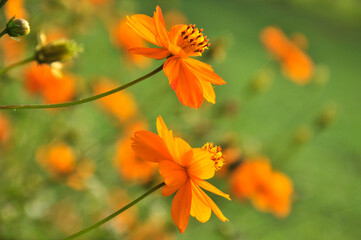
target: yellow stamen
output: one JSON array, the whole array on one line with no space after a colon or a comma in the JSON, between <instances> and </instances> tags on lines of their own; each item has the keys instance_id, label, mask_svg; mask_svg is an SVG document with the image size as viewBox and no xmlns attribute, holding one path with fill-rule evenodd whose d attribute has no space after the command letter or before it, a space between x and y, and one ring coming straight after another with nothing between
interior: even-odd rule
<instances>
[{"instance_id":1,"label":"yellow stamen","mask_svg":"<svg viewBox=\"0 0 361 240\"><path fill-rule=\"evenodd\" d=\"M219 146L217 146L212 143L207 143L201 148L207 150L208 152L212 154L212 158L211 158L214 162L215 167L217 171L220 170L225 163L224 164L224 160L222 152L222 148Z\"/></svg>"},{"instance_id":2,"label":"yellow stamen","mask_svg":"<svg viewBox=\"0 0 361 240\"><path fill-rule=\"evenodd\" d=\"M192 54L201 55L204 51L206 49L210 46L209 39L207 39L207 36L203 36L203 29L199 29L195 27L195 24L191 25L192 24L188 25L186 29L180 33L180 37L178 39L177 45L181 47L182 49L188 53Z\"/></svg>"}]
</instances>

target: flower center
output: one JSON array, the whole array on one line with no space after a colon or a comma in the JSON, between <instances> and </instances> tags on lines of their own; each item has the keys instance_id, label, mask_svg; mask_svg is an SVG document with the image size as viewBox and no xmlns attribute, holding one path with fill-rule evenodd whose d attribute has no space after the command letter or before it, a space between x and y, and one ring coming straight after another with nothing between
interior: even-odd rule
<instances>
[{"instance_id":1,"label":"flower center","mask_svg":"<svg viewBox=\"0 0 361 240\"><path fill-rule=\"evenodd\" d=\"M201 56L205 49L209 49L210 43L208 43L209 39L207 39L207 36L203 36L203 29L199 29L195 27L195 24L191 25L192 24L188 25L186 29L180 33L180 37L178 38L177 45L183 49L187 54L192 55Z\"/></svg>"},{"instance_id":2,"label":"flower center","mask_svg":"<svg viewBox=\"0 0 361 240\"><path fill-rule=\"evenodd\" d=\"M212 143L207 143L201 148L207 150L208 152L212 154L212 161L214 161L214 164L217 171L221 169L224 164L224 160L222 152L222 148L219 146L217 146Z\"/></svg>"}]
</instances>

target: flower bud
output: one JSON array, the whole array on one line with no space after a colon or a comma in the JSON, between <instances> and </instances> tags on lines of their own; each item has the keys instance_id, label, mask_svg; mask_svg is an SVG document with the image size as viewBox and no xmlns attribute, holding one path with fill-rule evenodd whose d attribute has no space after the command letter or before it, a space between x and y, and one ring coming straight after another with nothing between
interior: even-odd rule
<instances>
[{"instance_id":1,"label":"flower bud","mask_svg":"<svg viewBox=\"0 0 361 240\"><path fill-rule=\"evenodd\" d=\"M49 64L56 62L61 62L66 61L72 59L78 55L82 50L82 48L75 42L71 40L61 39L57 40L55 40L44 45L42 45L38 46L36 51L35 53L36 61L40 64L44 63Z\"/></svg>"},{"instance_id":2,"label":"flower bud","mask_svg":"<svg viewBox=\"0 0 361 240\"><path fill-rule=\"evenodd\" d=\"M6 30L8 35L11 37L23 37L29 34L30 32L30 26L27 20L19 18L20 19L14 19L14 17L11 19L10 19L6 26Z\"/></svg>"},{"instance_id":3,"label":"flower bud","mask_svg":"<svg viewBox=\"0 0 361 240\"><path fill-rule=\"evenodd\" d=\"M321 129L325 129L327 127L336 120L337 114L337 108L336 104L330 104L324 108L316 120L316 122L317 126Z\"/></svg>"}]
</instances>

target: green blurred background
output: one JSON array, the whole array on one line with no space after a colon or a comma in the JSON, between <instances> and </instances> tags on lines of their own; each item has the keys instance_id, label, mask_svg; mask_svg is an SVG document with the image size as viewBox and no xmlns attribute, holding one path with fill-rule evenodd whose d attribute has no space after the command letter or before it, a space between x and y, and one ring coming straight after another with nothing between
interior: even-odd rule
<instances>
[{"instance_id":1,"label":"green blurred background","mask_svg":"<svg viewBox=\"0 0 361 240\"><path fill-rule=\"evenodd\" d=\"M129 69L126 65L123 53L114 47L105 20L109 21L109 16L123 16L128 13L152 14L157 4L162 7L163 12L176 9L182 11L190 22L204 29L211 41L215 39L224 44L225 58L221 62L206 56L200 60L207 61L228 84L215 87L217 104L212 105L205 102L198 111L182 106L169 86L167 78L161 73L129 89L135 96L142 114L149 122L150 128L154 133L156 116L161 115L169 127L180 133L193 146L201 146L207 141L221 143L230 141L239 146L244 154L260 153L270 157L273 167L289 176L293 180L295 193L291 213L286 219L279 219L270 214L259 212L247 202L227 201L217 197L213 198L231 222L223 223L213 215L208 223L200 223L191 217L185 234L179 234L170 218L171 197L165 198L158 192L138 204L140 217L148 222L155 213L162 212L168 222L167 230L174 233L176 239L361 239L361 178L361 113L360 109L361 97L361 2L356 0L328 1L324 0L262 1L249 0L235 1L196 0L170 1L113 1L114 7L106 6L91 12L84 12L80 9L68 9L63 1L48 1L32 0L26 2L32 32L27 38L29 55L36 44L36 34L42 29L56 27L73 29L70 37L83 45L84 51L66 70L81 76L78 98L92 95L92 86L98 77L104 76L112 78L123 84L148 72L160 65L162 61L153 61L153 66L143 69ZM95 222L102 211L109 210L105 196L115 189L126 189L131 199L136 198L157 181L144 186L123 181L113 166L114 144L123 131L122 126L117 126L95 102L54 112L39 110L9 111L5 113L11 120L12 128L10 143L0 149L0 239L60 239L66 236L54 219L53 213L60 203L70 203L63 211L77 215L80 223L70 231L74 232ZM323 66L328 82L320 85L315 77L307 86L299 86L284 78L277 63L273 61L260 43L259 32L268 25L276 25L283 29L287 35L297 32L303 33L308 39L309 45L307 52L317 66ZM72 139L74 148L82 155L94 161L96 169L85 190L79 191L70 188L62 182L51 180L45 170L35 162L35 153L38 147L65 136ZM0 104L36 103L41 101L26 94L22 82L22 69L18 68L8 75L1 77L0 92ZM261 69L271 69L273 75L270 88L258 94L249 87ZM127 239L127 234L120 235L108 224L82 237L82 239ZM302 144L294 144L295 131L305 129L312 132L312 137ZM322 129L316 123L325 111L337 112L328 125ZM229 192L227 177L210 180L224 192ZM1 23L5 25L6 20L3 15ZM69 221L65 218L58 221Z\"/></svg>"}]
</instances>

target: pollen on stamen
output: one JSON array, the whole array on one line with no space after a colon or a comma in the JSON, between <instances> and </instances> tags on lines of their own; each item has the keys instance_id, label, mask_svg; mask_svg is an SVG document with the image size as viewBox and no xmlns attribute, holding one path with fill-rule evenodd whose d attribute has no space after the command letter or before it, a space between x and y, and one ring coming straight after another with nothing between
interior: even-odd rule
<instances>
[{"instance_id":1,"label":"pollen on stamen","mask_svg":"<svg viewBox=\"0 0 361 240\"><path fill-rule=\"evenodd\" d=\"M208 152L212 154L211 160L215 162L214 163L215 168L217 171L221 169L224 165L224 160L222 152L222 148L219 146L217 146L212 143L207 143L203 145L202 149L204 149L208 151Z\"/></svg>"},{"instance_id":2,"label":"pollen on stamen","mask_svg":"<svg viewBox=\"0 0 361 240\"><path fill-rule=\"evenodd\" d=\"M208 43L209 39L207 39L207 36L203 36L203 29L200 29L196 28L195 24L190 24L180 33L180 37L177 44L190 55L196 54L197 55L202 55L202 54L206 48L207 50L210 45L210 43Z\"/></svg>"}]
</instances>

